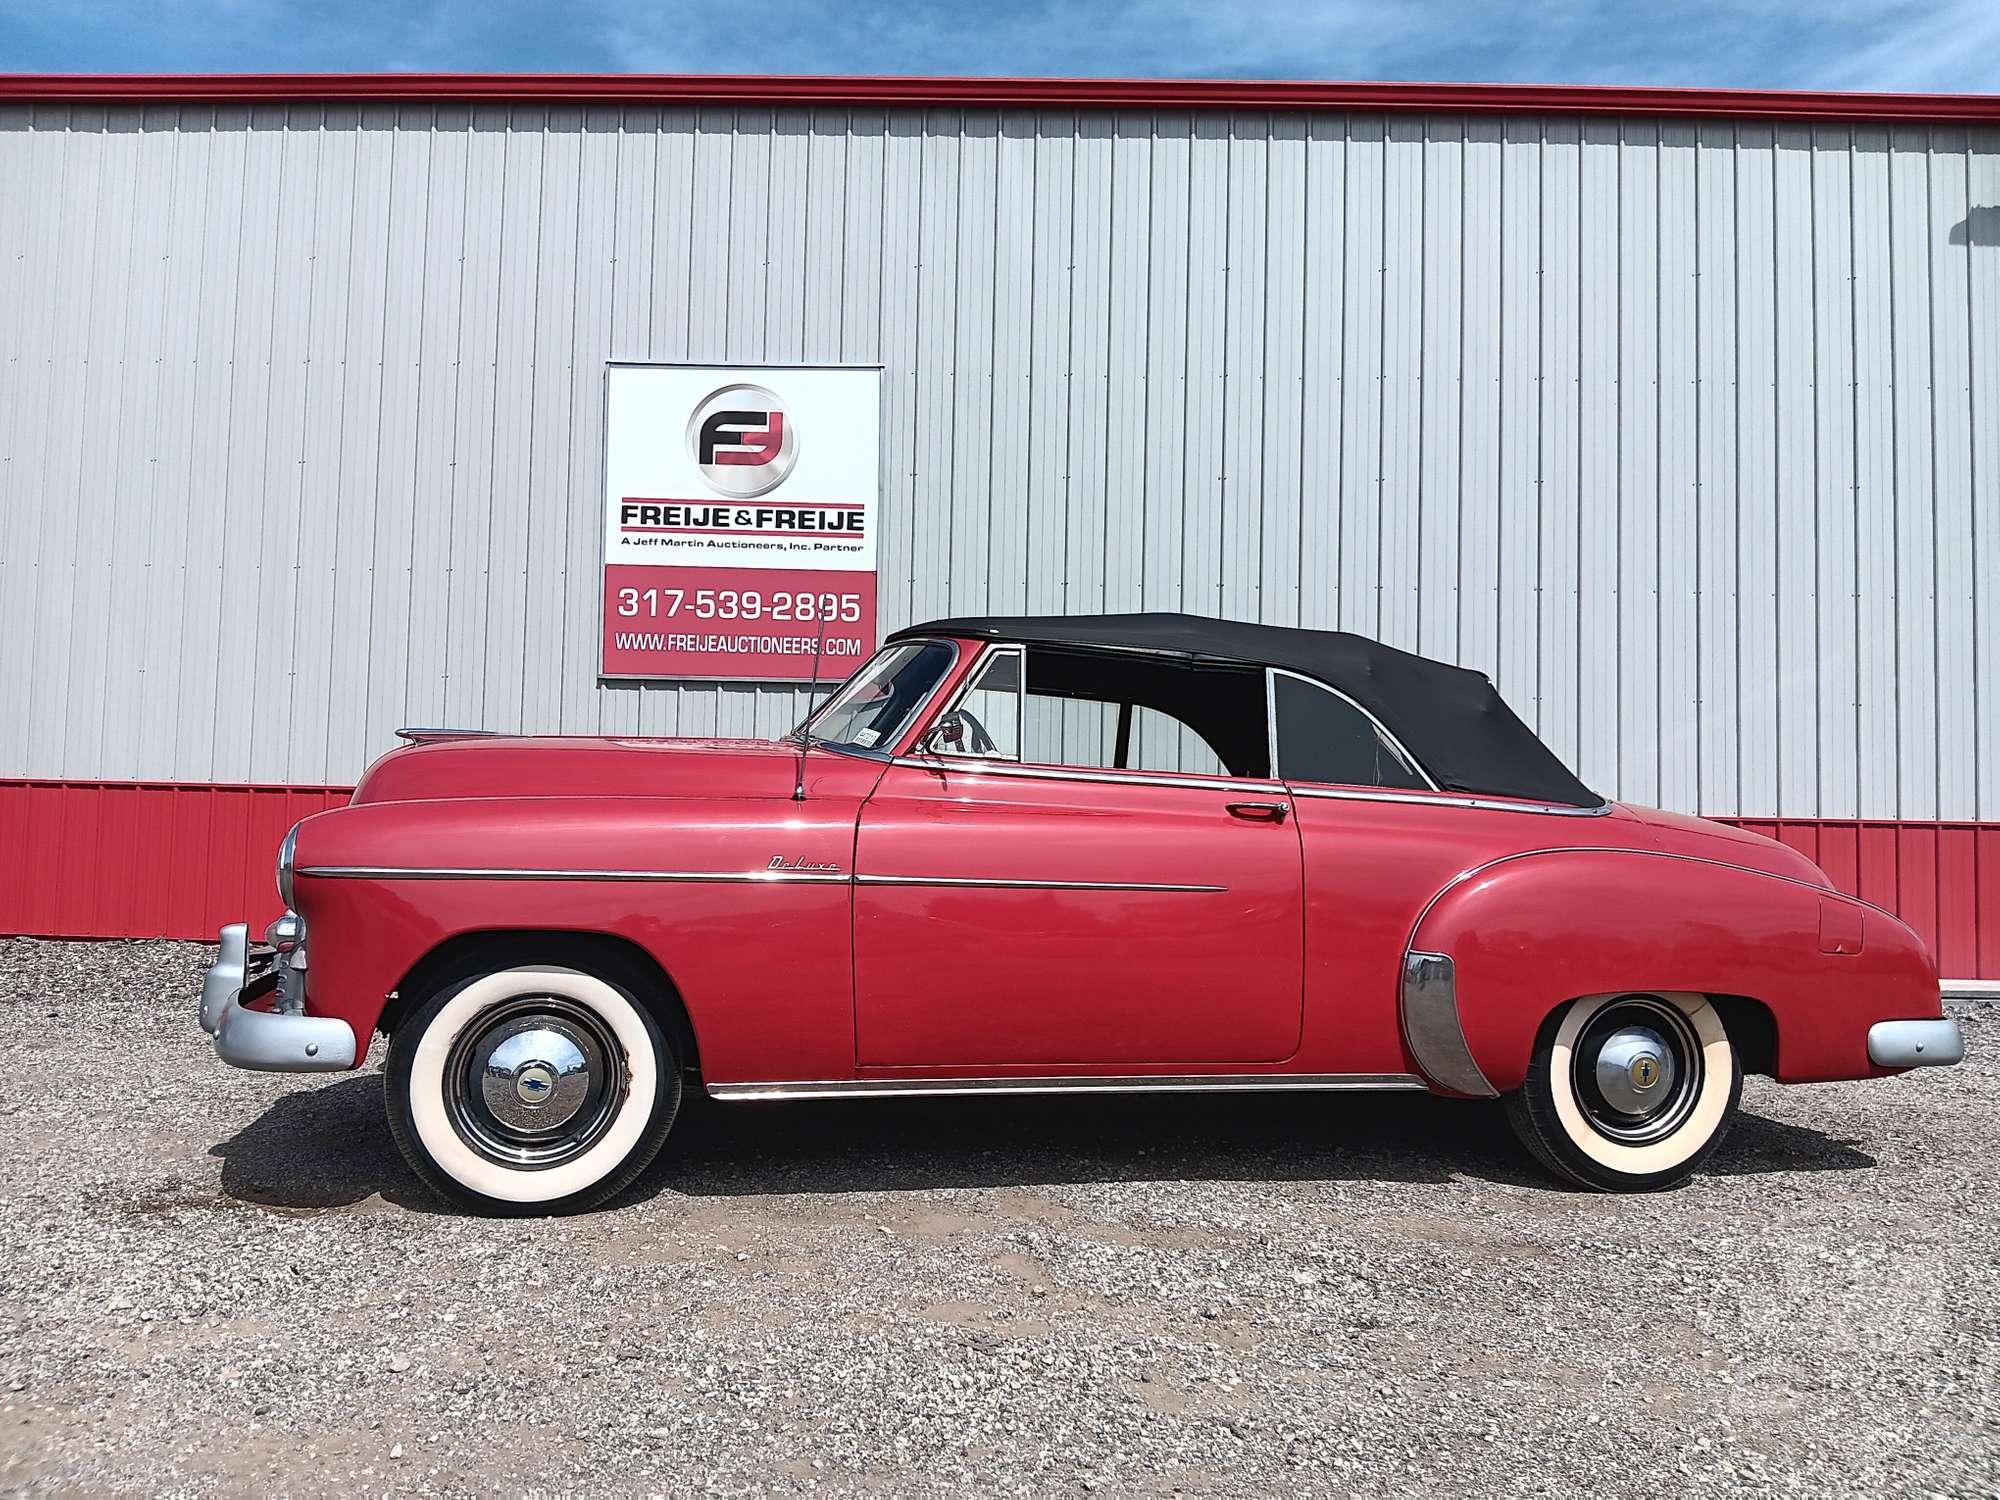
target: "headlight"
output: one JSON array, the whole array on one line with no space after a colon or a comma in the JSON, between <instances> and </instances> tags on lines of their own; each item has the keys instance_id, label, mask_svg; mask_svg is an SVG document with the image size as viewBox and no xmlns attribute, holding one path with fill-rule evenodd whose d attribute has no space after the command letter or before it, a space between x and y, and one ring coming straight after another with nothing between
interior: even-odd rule
<instances>
[{"instance_id":1,"label":"headlight","mask_svg":"<svg viewBox=\"0 0 2000 1500\"><path fill-rule=\"evenodd\" d=\"M288 909L295 906L294 885L294 867L295 847L298 828L295 824L287 833L279 846L276 868L276 884L282 900Z\"/></svg>"}]
</instances>

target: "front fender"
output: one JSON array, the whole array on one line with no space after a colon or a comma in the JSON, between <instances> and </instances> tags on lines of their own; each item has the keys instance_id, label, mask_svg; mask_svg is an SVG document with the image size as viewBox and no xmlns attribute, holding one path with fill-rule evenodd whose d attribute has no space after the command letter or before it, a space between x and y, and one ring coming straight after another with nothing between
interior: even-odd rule
<instances>
[{"instance_id":1,"label":"front fender","mask_svg":"<svg viewBox=\"0 0 2000 1500\"><path fill-rule=\"evenodd\" d=\"M1469 1055L1497 1092L1521 1085L1543 1020L1560 1004L1577 996L1622 991L1687 991L1752 997L1770 1009L1777 1031L1776 1077L1785 1082L1869 1077L1882 1073L1867 1057L1867 1028L1877 1020L1942 1015L1935 962L1920 939L1895 917L1858 900L1790 878L1681 855L1638 850L1597 849L1532 852L1506 857L1461 876L1437 896L1416 923L1409 951L1450 957L1458 1019Z\"/></svg>"},{"instance_id":2,"label":"front fender","mask_svg":"<svg viewBox=\"0 0 2000 1500\"><path fill-rule=\"evenodd\" d=\"M712 1080L844 1077L853 1067L849 872L853 854L855 802L827 797L807 802L547 797L365 804L320 814L300 824L295 852L297 905L311 936L307 1010L347 1021L357 1038L356 1063L362 1063L390 993L419 962L446 942L482 933L561 932L621 939L651 956L672 981L698 1040L704 1076Z\"/></svg>"}]
</instances>

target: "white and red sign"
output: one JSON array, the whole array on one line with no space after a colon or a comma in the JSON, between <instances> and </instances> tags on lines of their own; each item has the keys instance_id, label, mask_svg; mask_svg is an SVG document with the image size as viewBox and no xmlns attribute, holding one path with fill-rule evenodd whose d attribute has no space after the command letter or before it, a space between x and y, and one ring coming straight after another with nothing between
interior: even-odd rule
<instances>
[{"instance_id":1,"label":"white and red sign","mask_svg":"<svg viewBox=\"0 0 2000 1500\"><path fill-rule=\"evenodd\" d=\"M605 677L810 680L823 637L823 677L844 678L875 649L876 525L880 493L880 370L873 368L765 368L620 365L608 369L602 671Z\"/></svg>"}]
</instances>

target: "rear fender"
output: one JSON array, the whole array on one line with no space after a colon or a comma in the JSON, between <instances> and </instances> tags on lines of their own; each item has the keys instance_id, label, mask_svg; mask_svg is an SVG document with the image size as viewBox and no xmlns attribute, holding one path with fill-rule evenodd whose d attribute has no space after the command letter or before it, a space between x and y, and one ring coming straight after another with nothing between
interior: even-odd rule
<instances>
[{"instance_id":1,"label":"rear fender","mask_svg":"<svg viewBox=\"0 0 2000 1500\"><path fill-rule=\"evenodd\" d=\"M1638 850L1594 849L1531 852L1502 859L1468 872L1443 889L1419 919L1411 938L1409 971L1435 984L1448 971L1465 1052L1492 1089L1504 1093L1522 1084L1542 1022L1562 1003L1578 996L1629 991L1683 991L1754 998L1769 1009L1776 1029L1775 1075L1786 1083L1881 1074L1866 1056L1866 1030L1875 1020L1941 1015L1935 964L1919 938L1893 916L1849 897L1790 878L1686 856ZM1405 981L1405 1031L1413 1040L1410 981ZM1455 1092L1484 1092L1447 1077L1432 1079ZM1424 971L1423 955L1442 955L1451 963Z\"/></svg>"}]
</instances>

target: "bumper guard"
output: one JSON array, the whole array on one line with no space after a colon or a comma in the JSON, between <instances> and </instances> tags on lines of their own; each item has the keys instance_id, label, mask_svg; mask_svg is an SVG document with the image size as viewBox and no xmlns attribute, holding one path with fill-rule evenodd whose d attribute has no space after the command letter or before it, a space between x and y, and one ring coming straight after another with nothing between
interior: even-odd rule
<instances>
[{"instance_id":1,"label":"bumper guard","mask_svg":"<svg viewBox=\"0 0 2000 1500\"><path fill-rule=\"evenodd\" d=\"M1935 1019L1889 1020L1870 1026L1867 1036L1868 1057L1877 1066L1887 1068L1907 1068L1954 1065L1962 1061L1965 1051L1962 1033L1956 1021L1948 1017Z\"/></svg>"},{"instance_id":2,"label":"bumper guard","mask_svg":"<svg viewBox=\"0 0 2000 1500\"><path fill-rule=\"evenodd\" d=\"M332 1072L352 1069L356 1052L354 1033L347 1023L337 1018L246 1008L241 1001L246 987L274 987L280 955L268 948L250 946L246 924L234 923L221 928L218 960L206 971L200 1004L200 1025L212 1036L216 1053L226 1064L247 1070L289 1072Z\"/></svg>"}]
</instances>

